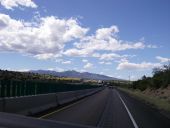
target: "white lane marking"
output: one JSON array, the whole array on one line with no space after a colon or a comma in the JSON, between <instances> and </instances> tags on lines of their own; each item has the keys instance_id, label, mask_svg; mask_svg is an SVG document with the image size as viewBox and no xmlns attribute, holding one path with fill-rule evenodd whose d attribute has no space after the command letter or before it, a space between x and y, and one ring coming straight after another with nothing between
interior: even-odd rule
<instances>
[{"instance_id":1,"label":"white lane marking","mask_svg":"<svg viewBox=\"0 0 170 128\"><path fill-rule=\"evenodd\" d=\"M133 117L125 103L118 92L119 91L116 91L118 95L124 106L133 124L135 128L139 128Z\"/></svg>"}]
</instances>

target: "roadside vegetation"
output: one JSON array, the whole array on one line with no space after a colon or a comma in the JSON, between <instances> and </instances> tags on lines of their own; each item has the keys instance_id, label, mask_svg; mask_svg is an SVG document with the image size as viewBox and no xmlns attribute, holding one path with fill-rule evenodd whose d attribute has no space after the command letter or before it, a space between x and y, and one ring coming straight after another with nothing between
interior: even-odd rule
<instances>
[{"instance_id":1,"label":"roadside vegetation","mask_svg":"<svg viewBox=\"0 0 170 128\"><path fill-rule=\"evenodd\" d=\"M33 95L42 94L59 92L86 89L95 88L99 86L93 86L98 84L95 83L93 82L85 82L78 78L72 78L60 77L49 75L26 72L18 72L14 71L0 70L0 98L3 97L11 97L22 96Z\"/></svg>"},{"instance_id":2,"label":"roadside vegetation","mask_svg":"<svg viewBox=\"0 0 170 128\"><path fill-rule=\"evenodd\" d=\"M151 77L146 77L145 75L140 79L136 81L132 82L127 82L126 84L122 83L114 83L113 85L120 87L121 90L126 92L132 95L133 96L145 101L148 103L161 110L169 111L170 113L170 63L169 65L165 65L159 68L154 68L153 71L153 76Z\"/></svg>"},{"instance_id":3,"label":"roadside vegetation","mask_svg":"<svg viewBox=\"0 0 170 128\"><path fill-rule=\"evenodd\" d=\"M169 116L167 117L170 117L170 95L169 91L170 93L170 87L167 92L166 87L165 90L160 89L162 90L148 90L147 89L148 93L146 93L143 91L142 91L135 89L135 90L124 88L118 88L121 90L129 94L134 97L139 99L147 103L148 104L153 105L151 106L160 110L162 110L167 112L169 112L165 114ZM163 96L162 94L164 94L161 92L164 92L168 94L168 95Z\"/></svg>"},{"instance_id":4,"label":"roadside vegetation","mask_svg":"<svg viewBox=\"0 0 170 128\"><path fill-rule=\"evenodd\" d=\"M170 64L168 65L164 65L163 67L159 68L154 68L153 71L153 77L146 77L145 75L141 78L142 79L134 82L133 82L132 86L130 87L134 89L138 89L142 91L143 91L148 88L155 89L161 88L165 88L169 86L170 84Z\"/></svg>"}]
</instances>

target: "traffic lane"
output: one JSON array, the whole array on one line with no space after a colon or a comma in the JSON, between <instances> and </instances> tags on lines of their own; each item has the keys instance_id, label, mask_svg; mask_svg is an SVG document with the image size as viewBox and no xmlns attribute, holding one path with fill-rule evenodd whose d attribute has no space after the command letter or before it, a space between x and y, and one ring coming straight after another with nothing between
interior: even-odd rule
<instances>
[{"instance_id":1,"label":"traffic lane","mask_svg":"<svg viewBox=\"0 0 170 128\"><path fill-rule=\"evenodd\" d=\"M82 125L79 125L70 123L55 121L49 120L39 119L28 117L21 115L14 114L8 113L0 112L0 128L96 128L94 127Z\"/></svg>"},{"instance_id":2,"label":"traffic lane","mask_svg":"<svg viewBox=\"0 0 170 128\"><path fill-rule=\"evenodd\" d=\"M93 95L84 99L70 107L66 109L60 111L56 113L54 113L44 118L47 119L61 121L68 122L78 124L88 125L92 126L96 126L98 123L105 107L106 102L107 102L108 95L109 90L108 89L104 89L104 90Z\"/></svg>"},{"instance_id":3,"label":"traffic lane","mask_svg":"<svg viewBox=\"0 0 170 128\"><path fill-rule=\"evenodd\" d=\"M100 127L107 128L134 128L133 124L123 104L122 103L122 102L119 97L117 91L114 89L110 89L108 100L105 110L103 113L102 117L98 126Z\"/></svg>"},{"instance_id":4,"label":"traffic lane","mask_svg":"<svg viewBox=\"0 0 170 128\"><path fill-rule=\"evenodd\" d=\"M117 90L120 94L122 98L126 104L133 116L136 122L140 128L170 128L170 119L169 119L163 115L157 110L151 107L143 102L142 102L139 100L135 98L134 98L128 94L119 90Z\"/></svg>"},{"instance_id":5,"label":"traffic lane","mask_svg":"<svg viewBox=\"0 0 170 128\"><path fill-rule=\"evenodd\" d=\"M132 121L131 121L129 116L125 108L125 107L121 101L116 91L114 90L112 91L113 97L113 103L112 101L113 105L113 111L114 109L113 114L114 115L113 120L115 128L134 128Z\"/></svg>"},{"instance_id":6,"label":"traffic lane","mask_svg":"<svg viewBox=\"0 0 170 128\"><path fill-rule=\"evenodd\" d=\"M95 126L106 128L120 128L124 127L129 128L134 128L134 127L125 108L120 99L116 91L111 89L106 89L98 93L83 100L72 106L58 112L52 114L45 119L47 119L60 121L69 122L73 123L86 125Z\"/></svg>"}]
</instances>

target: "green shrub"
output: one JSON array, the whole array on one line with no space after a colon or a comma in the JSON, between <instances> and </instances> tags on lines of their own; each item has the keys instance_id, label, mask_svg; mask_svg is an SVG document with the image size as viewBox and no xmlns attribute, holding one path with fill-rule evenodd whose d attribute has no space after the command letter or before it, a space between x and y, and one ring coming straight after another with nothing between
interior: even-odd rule
<instances>
[{"instance_id":1,"label":"green shrub","mask_svg":"<svg viewBox=\"0 0 170 128\"><path fill-rule=\"evenodd\" d=\"M153 77L147 77L144 75L140 80L134 81L131 88L136 89L140 89L142 91L149 87L150 88L155 88L155 89L159 88L163 88L167 87L170 83L170 63L169 65L165 65L161 68L154 68L153 71Z\"/></svg>"}]
</instances>

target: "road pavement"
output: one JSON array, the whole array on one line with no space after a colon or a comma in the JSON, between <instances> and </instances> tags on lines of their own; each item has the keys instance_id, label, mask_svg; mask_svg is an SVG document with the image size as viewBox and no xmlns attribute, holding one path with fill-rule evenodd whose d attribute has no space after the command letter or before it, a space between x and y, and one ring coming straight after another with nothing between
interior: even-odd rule
<instances>
[{"instance_id":1,"label":"road pavement","mask_svg":"<svg viewBox=\"0 0 170 128\"><path fill-rule=\"evenodd\" d=\"M52 120L56 121L69 122L69 123L85 125L98 127L109 128L170 128L170 120L164 116L158 111L145 104L140 101L135 99L127 94L114 88L115 89L111 89L107 88L102 91L86 98L76 102L70 105L55 111L51 113L48 113L42 117L45 119Z\"/></svg>"},{"instance_id":2,"label":"road pavement","mask_svg":"<svg viewBox=\"0 0 170 128\"><path fill-rule=\"evenodd\" d=\"M5 128L39 128L37 127L46 128L94 128L98 127L105 128L170 128L170 119L169 119L163 115L159 111L135 98L120 90L115 88L107 88L93 95L87 97L75 102L68 104L53 111L49 111L39 117L39 119L20 115L12 114L8 113L0 112L0 127Z\"/></svg>"}]
</instances>

